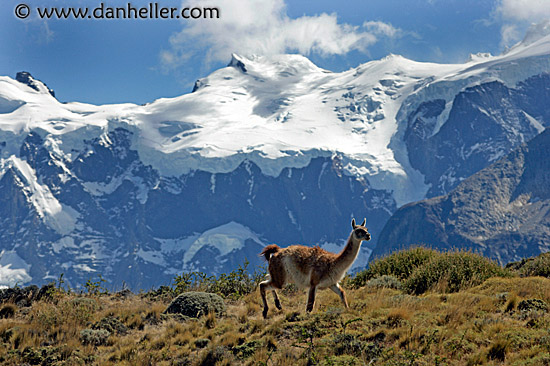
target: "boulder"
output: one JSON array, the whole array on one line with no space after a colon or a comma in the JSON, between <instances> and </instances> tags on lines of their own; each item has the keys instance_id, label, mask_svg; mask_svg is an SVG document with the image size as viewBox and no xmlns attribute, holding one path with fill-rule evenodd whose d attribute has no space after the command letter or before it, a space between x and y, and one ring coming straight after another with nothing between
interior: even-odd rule
<instances>
[{"instance_id":1,"label":"boulder","mask_svg":"<svg viewBox=\"0 0 550 366\"><path fill-rule=\"evenodd\" d=\"M169 314L179 314L187 317L198 318L209 313L214 312L218 315L225 313L226 308L223 299L218 295L210 293L200 292L187 292L180 295L173 300L167 308L164 313Z\"/></svg>"}]
</instances>

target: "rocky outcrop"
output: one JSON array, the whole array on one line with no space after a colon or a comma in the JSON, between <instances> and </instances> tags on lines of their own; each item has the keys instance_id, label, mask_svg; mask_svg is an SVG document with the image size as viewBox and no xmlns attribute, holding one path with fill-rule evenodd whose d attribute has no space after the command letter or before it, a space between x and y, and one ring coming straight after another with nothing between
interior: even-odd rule
<instances>
[{"instance_id":1,"label":"rocky outcrop","mask_svg":"<svg viewBox=\"0 0 550 366\"><path fill-rule=\"evenodd\" d=\"M512 261L550 251L550 158L550 128L526 144L523 144L508 155L463 181L449 194L406 205L398 210L389 220L381 232L378 246L373 253L373 258L408 246L421 244L440 249L464 248L473 250L495 259L504 264Z\"/></svg>"}]
</instances>

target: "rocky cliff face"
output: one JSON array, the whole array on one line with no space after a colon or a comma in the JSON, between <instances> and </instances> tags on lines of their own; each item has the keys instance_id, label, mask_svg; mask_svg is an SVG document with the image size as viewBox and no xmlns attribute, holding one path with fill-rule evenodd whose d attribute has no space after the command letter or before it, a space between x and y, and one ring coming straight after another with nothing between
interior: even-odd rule
<instances>
[{"instance_id":1,"label":"rocky cliff face","mask_svg":"<svg viewBox=\"0 0 550 366\"><path fill-rule=\"evenodd\" d=\"M547 129L527 144L523 144L511 153L463 181L449 194L406 205L398 210L386 224L380 235L379 244L373 254L373 258L410 245L426 245L442 249L465 248L474 250L504 263L550 251L550 129Z\"/></svg>"},{"instance_id":2,"label":"rocky cliff face","mask_svg":"<svg viewBox=\"0 0 550 366\"><path fill-rule=\"evenodd\" d=\"M28 86L38 92L44 91L48 93L53 97L55 97L55 93L53 89L47 87L47 85L40 81L32 77L31 73L24 71L17 73L15 80Z\"/></svg>"},{"instance_id":3,"label":"rocky cliff face","mask_svg":"<svg viewBox=\"0 0 550 366\"><path fill-rule=\"evenodd\" d=\"M351 230L349 223L353 214L367 216L372 230L379 231L395 204L389 193L371 189L365 181L344 175L338 157L313 159L306 168L284 170L278 178L263 175L254 163L246 161L232 172L215 174L197 170L177 177L162 177L152 168L144 165L130 145L132 133L119 127L104 138L89 141L72 162L54 154L46 148L47 142L36 133L30 133L23 142L19 156L6 170L0 182L0 200L3 208L0 212L0 242L17 254L29 267L29 274L33 279L42 278L42 282L50 281L61 273L73 284L81 284L100 273L113 284L125 282L132 288L146 288L169 282L175 274L185 270L197 270L212 274L232 271L247 258L252 268L262 263L258 255L264 245L273 242L285 245L299 243L342 244ZM66 209L57 213L48 212L53 202ZM67 212L73 213L68 217L62 216ZM364 255L371 250L365 246Z\"/></svg>"},{"instance_id":4,"label":"rocky cliff face","mask_svg":"<svg viewBox=\"0 0 550 366\"><path fill-rule=\"evenodd\" d=\"M511 88L498 81L490 82L467 88L455 97L446 122L439 129L436 124L437 118L445 111L445 100L437 99L422 103L415 112L408 116L408 125L405 135L405 141L408 149L411 165L423 173L431 187L426 196L431 197L447 193L463 180L504 155L520 144L530 140L550 125L550 118L547 106L550 105L550 74L546 73L534 76L518 84L515 88Z\"/></svg>"}]
</instances>

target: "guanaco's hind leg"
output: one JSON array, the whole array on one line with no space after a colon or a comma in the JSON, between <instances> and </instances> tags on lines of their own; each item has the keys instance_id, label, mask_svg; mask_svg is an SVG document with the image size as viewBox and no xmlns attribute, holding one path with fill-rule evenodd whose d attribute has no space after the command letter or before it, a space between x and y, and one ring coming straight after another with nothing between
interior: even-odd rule
<instances>
[{"instance_id":1,"label":"guanaco's hind leg","mask_svg":"<svg viewBox=\"0 0 550 366\"><path fill-rule=\"evenodd\" d=\"M280 301L273 285L271 278L268 279L268 280L261 282L259 286L260 288L260 292L262 299L264 307L263 312L263 317L267 319L268 307L266 293L267 289L272 291L275 303L275 305L280 311L282 308L280 302Z\"/></svg>"},{"instance_id":2,"label":"guanaco's hind leg","mask_svg":"<svg viewBox=\"0 0 550 366\"><path fill-rule=\"evenodd\" d=\"M267 318L268 308L268 306L266 296L266 291L267 289L271 289L272 285L271 284L271 279L264 281L259 284L260 289L260 293L262 298L264 308L263 309L263 315L264 319Z\"/></svg>"},{"instance_id":3,"label":"guanaco's hind leg","mask_svg":"<svg viewBox=\"0 0 550 366\"><path fill-rule=\"evenodd\" d=\"M282 307L277 293L276 292L274 288L272 291L275 303L275 306L278 308L276 309L282 310Z\"/></svg>"},{"instance_id":4,"label":"guanaco's hind leg","mask_svg":"<svg viewBox=\"0 0 550 366\"><path fill-rule=\"evenodd\" d=\"M338 295L339 295L340 298L345 307L345 308L349 308L345 293L344 291L338 283L334 285L329 288Z\"/></svg>"}]
</instances>

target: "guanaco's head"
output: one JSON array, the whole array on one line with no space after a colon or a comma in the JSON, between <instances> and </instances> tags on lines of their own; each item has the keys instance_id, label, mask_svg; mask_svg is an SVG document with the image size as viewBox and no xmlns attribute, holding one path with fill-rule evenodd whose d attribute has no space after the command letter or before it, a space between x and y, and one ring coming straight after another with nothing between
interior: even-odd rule
<instances>
[{"instance_id":1,"label":"guanaco's head","mask_svg":"<svg viewBox=\"0 0 550 366\"><path fill-rule=\"evenodd\" d=\"M366 224L366 217L361 225L356 225L355 220L356 219L352 219L352 223L353 233L356 239L362 241L362 240L369 241L371 238L371 236L367 229L364 225Z\"/></svg>"}]
</instances>

